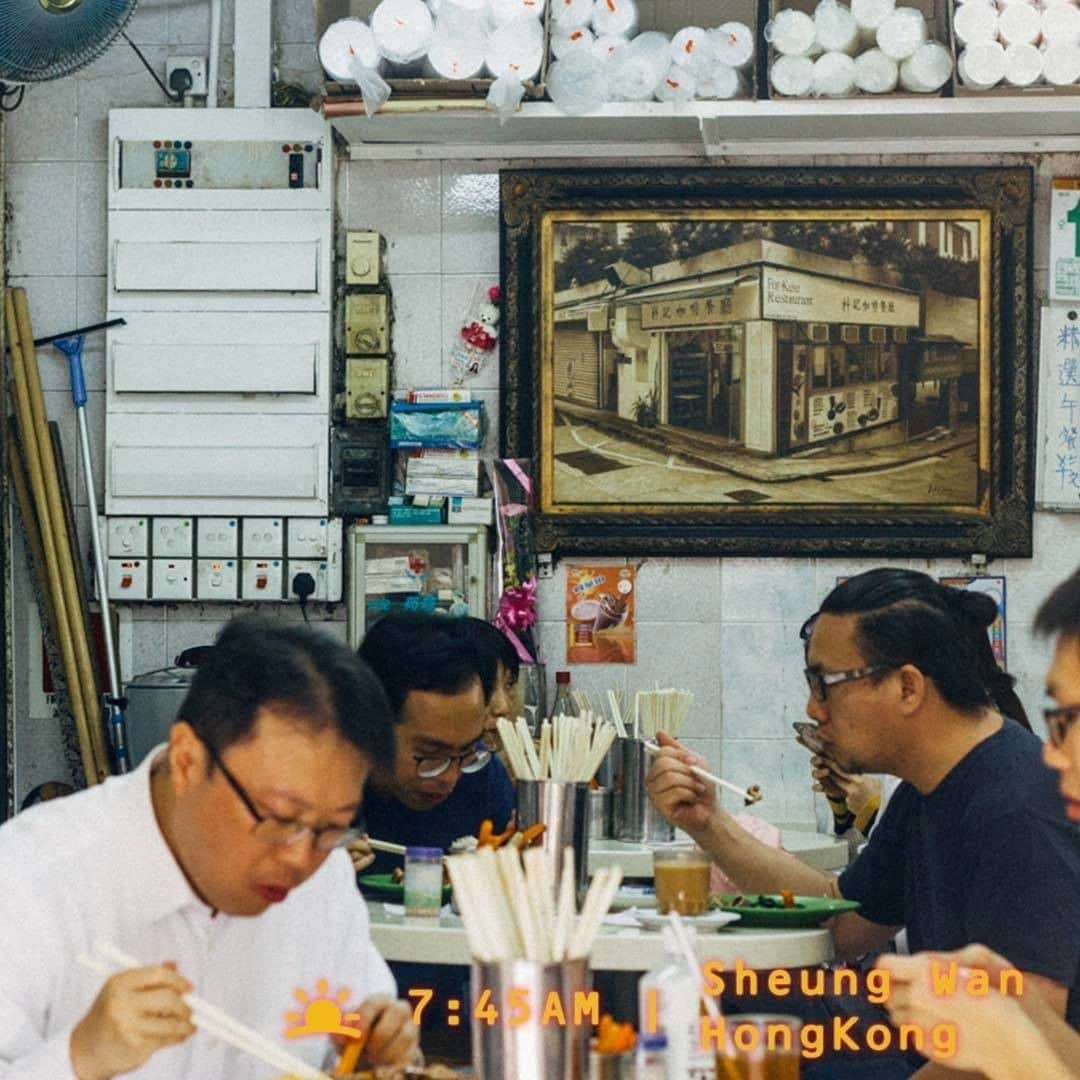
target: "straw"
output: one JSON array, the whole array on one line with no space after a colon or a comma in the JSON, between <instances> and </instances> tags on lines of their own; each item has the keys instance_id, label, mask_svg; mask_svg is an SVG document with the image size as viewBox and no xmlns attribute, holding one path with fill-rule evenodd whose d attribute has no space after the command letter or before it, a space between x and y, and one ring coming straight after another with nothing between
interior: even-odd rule
<instances>
[{"instance_id":1,"label":"straw","mask_svg":"<svg viewBox=\"0 0 1080 1080\"><path fill-rule=\"evenodd\" d=\"M741 788L697 766L690 766L690 771L700 778L716 785L724 787L743 797L748 806L764 798L760 788L757 784L746 788ZM643 744L647 752L654 755L659 754L662 748L653 742L645 741Z\"/></svg>"},{"instance_id":2,"label":"straw","mask_svg":"<svg viewBox=\"0 0 1080 1080\"><path fill-rule=\"evenodd\" d=\"M194 1024L201 1030L278 1070L282 1070L300 1080L331 1080L328 1074L309 1065L232 1017L222 1010L201 999L192 992L182 996L192 1011ZM81 965L106 977L111 977L118 970L126 970L144 966L141 962L105 942L94 942L94 950L99 955L80 954L77 959Z\"/></svg>"}]
</instances>

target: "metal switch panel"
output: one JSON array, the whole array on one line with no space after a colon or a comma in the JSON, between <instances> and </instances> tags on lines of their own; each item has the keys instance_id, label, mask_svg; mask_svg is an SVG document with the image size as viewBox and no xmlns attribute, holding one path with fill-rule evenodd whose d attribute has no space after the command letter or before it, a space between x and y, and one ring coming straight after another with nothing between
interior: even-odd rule
<instances>
[{"instance_id":1,"label":"metal switch panel","mask_svg":"<svg viewBox=\"0 0 1080 1080\"><path fill-rule=\"evenodd\" d=\"M279 518L244 518L242 528L243 557L280 558L284 556L284 533L283 520Z\"/></svg>"},{"instance_id":2,"label":"metal switch panel","mask_svg":"<svg viewBox=\"0 0 1080 1080\"><path fill-rule=\"evenodd\" d=\"M153 599L158 600L169 599L190 601L193 597L192 559L176 560L154 558L152 562L152 573L151 594Z\"/></svg>"},{"instance_id":3,"label":"metal switch panel","mask_svg":"<svg viewBox=\"0 0 1080 1080\"><path fill-rule=\"evenodd\" d=\"M147 557L149 553L149 523L146 517L110 517L102 520L105 524L105 531L107 538L107 554L111 557Z\"/></svg>"},{"instance_id":4,"label":"metal switch panel","mask_svg":"<svg viewBox=\"0 0 1080 1080\"><path fill-rule=\"evenodd\" d=\"M234 558L239 555L239 530L237 518L215 517L198 518L197 535L198 556L205 558Z\"/></svg>"},{"instance_id":5,"label":"metal switch panel","mask_svg":"<svg viewBox=\"0 0 1080 1080\"><path fill-rule=\"evenodd\" d=\"M108 591L110 599L121 600L147 600L149 591L148 559L109 559L107 571L108 577Z\"/></svg>"},{"instance_id":6,"label":"metal switch panel","mask_svg":"<svg viewBox=\"0 0 1080 1080\"><path fill-rule=\"evenodd\" d=\"M287 529L289 559L326 559L328 546L327 518L289 518Z\"/></svg>"},{"instance_id":7,"label":"metal switch panel","mask_svg":"<svg viewBox=\"0 0 1080 1080\"><path fill-rule=\"evenodd\" d=\"M350 354L371 355L381 355L389 352L389 308L387 293L348 294L345 299L345 351Z\"/></svg>"},{"instance_id":8,"label":"metal switch panel","mask_svg":"<svg viewBox=\"0 0 1080 1080\"><path fill-rule=\"evenodd\" d=\"M282 597L283 577L283 565L280 559L269 560L243 559L242 567L241 599L253 601L280 601Z\"/></svg>"},{"instance_id":9,"label":"metal switch panel","mask_svg":"<svg viewBox=\"0 0 1080 1080\"><path fill-rule=\"evenodd\" d=\"M238 596L238 576L237 561L232 559L207 559L199 558L197 562L197 595L199 600L236 600Z\"/></svg>"},{"instance_id":10,"label":"metal switch panel","mask_svg":"<svg viewBox=\"0 0 1080 1080\"><path fill-rule=\"evenodd\" d=\"M389 392L389 361L384 358L350 358L346 359L345 376L346 400L346 417L353 419L369 419L387 416Z\"/></svg>"},{"instance_id":11,"label":"metal switch panel","mask_svg":"<svg viewBox=\"0 0 1080 1080\"><path fill-rule=\"evenodd\" d=\"M152 526L153 554L155 558L190 558L193 554L193 523L190 517L154 517Z\"/></svg>"},{"instance_id":12,"label":"metal switch panel","mask_svg":"<svg viewBox=\"0 0 1080 1080\"><path fill-rule=\"evenodd\" d=\"M369 231L347 232L346 239L346 283L373 286L379 284L381 276L381 239L378 233Z\"/></svg>"}]
</instances>

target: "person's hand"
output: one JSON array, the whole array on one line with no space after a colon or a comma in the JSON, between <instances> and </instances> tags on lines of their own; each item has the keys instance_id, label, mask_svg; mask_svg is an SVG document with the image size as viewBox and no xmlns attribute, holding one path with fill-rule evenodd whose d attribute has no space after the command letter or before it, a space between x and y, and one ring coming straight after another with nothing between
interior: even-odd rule
<instances>
[{"instance_id":1,"label":"person's hand","mask_svg":"<svg viewBox=\"0 0 1080 1080\"><path fill-rule=\"evenodd\" d=\"M191 1019L191 1010L181 997L192 990L192 985L177 973L173 964L125 970L110 977L101 989L87 1013L72 1031L69 1047L72 1069L78 1080L104 1080L130 1072L141 1066L158 1050L181 1043L196 1031Z\"/></svg>"},{"instance_id":2,"label":"person's hand","mask_svg":"<svg viewBox=\"0 0 1080 1080\"><path fill-rule=\"evenodd\" d=\"M714 785L701 779L691 771L691 766L708 767L705 759L691 753L675 740L662 732L656 737L662 751L654 757L645 781L648 796L664 817L673 824L688 831L708 824L716 810L716 793Z\"/></svg>"},{"instance_id":3,"label":"person's hand","mask_svg":"<svg viewBox=\"0 0 1080 1080\"><path fill-rule=\"evenodd\" d=\"M981 945L954 953L921 953L913 956L881 955L876 965L890 974L890 995L885 1004L895 1025L912 1024L924 1030L924 1054L932 1060L955 1069L979 1071L995 1077L1016 1051L1021 1033L1031 1028L1020 1000L994 991L984 996L974 996L965 989L966 977L959 973L955 992L947 993L935 987L933 975L935 968L943 974L954 961L960 968L969 966L963 960L977 961L983 953L993 967L1013 968ZM940 1025L955 1030L947 1048L936 1045L931 1032ZM1004 1075L1013 1075L1006 1065Z\"/></svg>"},{"instance_id":4,"label":"person's hand","mask_svg":"<svg viewBox=\"0 0 1080 1080\"><path fill-rule=\"evenodd\" d=\"M357 1011L359 1026L367 1034L363 1056L371 1066L407 1065L413 1063L419 1047L419 1032L412 1019L412 1011L409 1004L386 995L377 995L366 999Z\"/></svg>"},{"instance_id":5,"label":"person's hand","mask_svg":"<svg viewBox=\"0 0 1080 1080\"><path fill-rule=\"evenodd\" d=\"M869 774L848 773L843 770L828 755L818 754L811 758L814 791L822 791L835 800L843 799L851 813L857 815L868 802L876 796L880 802L882 787L880 780Z\"/></svg>"},{"instance_id":6,"label":"person's hand","mask_svg":"<svg viewBox=\"0 0 1080 1080\"><path fill-rule=\"evenodd\" d=\"M358 873L363 871L375 861L375 854L369 846L367 835L362 835L348 842L346 849L352 861L354 871Z\"/></svg>"}]
</instances>

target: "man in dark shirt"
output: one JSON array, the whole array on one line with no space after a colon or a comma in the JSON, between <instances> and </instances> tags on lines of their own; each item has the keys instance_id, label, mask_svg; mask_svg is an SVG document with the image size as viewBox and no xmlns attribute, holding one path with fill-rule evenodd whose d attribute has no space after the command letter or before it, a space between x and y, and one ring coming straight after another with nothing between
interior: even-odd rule
<instances>
[{"instance_id":1,"label":"man in dark shirt","mask_svg":"<svg viewBox=\"0 0 1080 1080\"><path fill-rule=\"evenodd\" d=\"M651 798L668 818L692 835L744 891L844 896L862 902L862 911L838 916L831 923L837 957L850 960L881 948L905 925L913 948L948 949L979 941L1008 956L1025 971L1025 987L1042 995L1073 1022L1080 1021L1080 853L1035 736L1005 718L992 706L991 689L980 676L976 650L993 614L977 594L951 589L913 571L882 569L852 577L833 590L805 629L808 712L828 753L844 770L891 773L903 779L865 851L838 880L759 843L718 806L714 789L689 771L697 759L667 737L647 780ZM842 1069L835 1062L825 1075L909 1076L918 1066L864 1051ZM946 1074L943 1066L929 1062L918 1069L920 1078Z\"/></svg>"},{"instance_id":2,"label":"man in dark shirt","mask_svg":"<svg viewBox=\"0 0 1080 1080\"><path fill-rule=\"evenodd\" d=\"M494 664L481 655L472 637L461 632L448 617L388 615L370 628L358 652L383 683L395 718L396 753L393 770L374 770L365 790L361 823L369 837L400 844L447 848L460 836L476 836L483 821L490 818L496 831L506 828L515 807L514 789L505 768L483 743L487 719L487 702L494 688ZM372 862L362 841L351 849L355 863L374 873L388 873L404 864L400 856L376 853Z\"/></svg>"}]
</instances>

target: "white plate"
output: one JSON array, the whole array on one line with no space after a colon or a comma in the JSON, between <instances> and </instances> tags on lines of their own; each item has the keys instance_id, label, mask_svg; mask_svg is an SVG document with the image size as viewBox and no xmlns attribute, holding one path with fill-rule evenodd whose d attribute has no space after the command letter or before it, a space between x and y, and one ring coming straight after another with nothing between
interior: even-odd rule
<instances>
[{"instance_id":1,"label":"white plate","mask_svg":"<svg viewBox=\"0 0 1080 1080\"><path fill-rule=\"evenodd\" d=\"M615 895L609 907L610 911L621 911L633 908L656 908L656 896L653 890L639 890L631 888L621 888Z\"/></svg>"},{"instance_id":2,"label":"white plate","mask_svg":"<svg viewBox=\"0 0 1080 1080\"><path fill-rule=\"evenodd\" d=\"M739 920L740 916L736 913L716 910L696 916L683 916L682 921L688 927L692 927L700 931L715 930ZM668 916L655 911L638 911L637 919L643 929L654 930L659 930L664 926L669 924Z\"/></svg>"}]
</instances>

